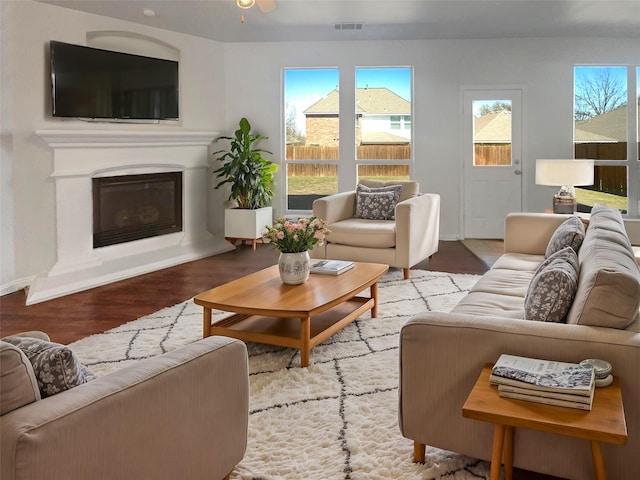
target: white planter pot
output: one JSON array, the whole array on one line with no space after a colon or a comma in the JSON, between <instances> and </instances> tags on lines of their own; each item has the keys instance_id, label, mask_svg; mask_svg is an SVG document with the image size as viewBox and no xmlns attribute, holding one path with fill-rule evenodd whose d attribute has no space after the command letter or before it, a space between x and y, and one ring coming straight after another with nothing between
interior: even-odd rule
<instances>
[{"instance_id":1,"label":"white planter pot","mask_svg":"<svg viewBox=\"0 0 640 480\"><path fill-rule=\"evenodd\" d=\"M310 273L310 262L309 251L293 253L280 253L278 262L280 275L282 282L289 285L298 285L307 281Z\"/></svg>"},{"instance_id":2,"label":"white planter pot","mask_svg":"<svg viewBox=\"0 0 640 480\"><path fill-rule=\"evenodd\" d=\"M238 209L225 209L225 237L237 239L260 239L267 225L272 225L273 217L272 206L267 206L256 210Z\"/></svg>"}]
</instances>

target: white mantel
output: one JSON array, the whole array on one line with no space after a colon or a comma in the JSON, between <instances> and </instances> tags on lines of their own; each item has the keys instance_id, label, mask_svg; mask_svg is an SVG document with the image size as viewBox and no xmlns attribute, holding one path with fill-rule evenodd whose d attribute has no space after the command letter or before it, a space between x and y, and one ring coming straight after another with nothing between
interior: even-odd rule
<instances>
[{"instance_id":1,"label":"white mantel","mask_svg":"<svg viewBox=\"0 0 640 480\"><path fill-rule=\"evenodd\" d=\"M212 235L207 231L208 147L217 136L217 132L174 130L106 130L40 130L35 133L53 149L54 157L52 177L55 183L56 205L57 262L47 274L38 276L29 288L27 304L32 304L226 251L233 249L222 237ZM183 231L106 247L93 248L92 197L92 178L110 176L165 172L180 170L183 174Z\"/></svg>"}]
</instances>

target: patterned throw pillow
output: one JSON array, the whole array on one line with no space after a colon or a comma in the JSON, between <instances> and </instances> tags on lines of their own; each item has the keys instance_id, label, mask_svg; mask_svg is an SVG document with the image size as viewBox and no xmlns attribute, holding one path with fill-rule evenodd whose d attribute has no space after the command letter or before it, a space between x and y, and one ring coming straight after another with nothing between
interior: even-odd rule
<instances>
[{"instance_id":1,"label":"patterned throw pillow","mask_svg":"<svg viewBox=\"0 0 640 480\"><path fill-rule=\"evenodd\" d=\"M538 321L559 322L566 322L566 318L575 297L578 283L578 259L575 250L571 247L566 247L548 258L539 266L529 286L524 303L525 319Z\"/></svg>"},{"instance_id":2,"label":"patterned throw pillow","mask_svg":"<svg viewBox=\"0 0 640 480\"><path fill-rule=\"evenodd\" d=\"M399 200L402 189L402 185L396 185L377 188L372 188L359 184L356 186L356 207L355 218L359 218L375 220L395 220L395 207Z\"/></svg>"},{"instance_id":3,"label":"patterned throw pillow","mask_svg":"<svg viewBox=\"0 0 640 480\"><path fill-rule=\"evenodd\" d=\"M48 397L92 380L97 377L87 367L81 364L74 353L67 346L34 338L28 337L13 336L3 338L4 341L13 344L21 350L31 362L42 398Z\"/></svg>"},{"instance_id":4,"label":"patterned throw pillow","mask_svg":"<svg viewBox=\"0 0 640 480\"><path fill-rule=\"evenodd\" d=\"M548 244L545 256L549 257L558 251L568 246L573 248L576 253L578 252L583 242L585 235L585 231L584 226L580 218L574 215L563 222L556 230L553 234Z\"/></svg>"}]
</instances>

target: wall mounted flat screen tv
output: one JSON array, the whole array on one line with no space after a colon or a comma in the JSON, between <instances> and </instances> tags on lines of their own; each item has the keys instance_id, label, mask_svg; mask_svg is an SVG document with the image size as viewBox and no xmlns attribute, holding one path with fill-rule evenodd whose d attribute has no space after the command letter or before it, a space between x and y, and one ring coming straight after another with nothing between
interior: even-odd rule
<instances>
[{"instance_id":1,"label":"wall mounted flat screen tv","mask_svg":"<svg viewBox=\"0 0 640 480\"><path fill-rule=\"evenodd\" d=\"M175 120L179 119L178 104L178 61L168 60L117 52L54 41L50 41L50 57L52 88L52 117L65 117L90 119L137 120Z\"/></svg>"}]
</instances>

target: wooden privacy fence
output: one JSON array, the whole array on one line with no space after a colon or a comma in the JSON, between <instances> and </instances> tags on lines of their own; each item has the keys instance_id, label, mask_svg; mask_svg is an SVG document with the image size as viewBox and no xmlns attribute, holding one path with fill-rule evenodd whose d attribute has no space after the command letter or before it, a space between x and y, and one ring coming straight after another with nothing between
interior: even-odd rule
<instances>
[{"instance_id":1,"label":"wooden privacy fence","mask_svg":"<svg viewBox=\"0 0 640 480\"><path fill-rule=\"evenodd\" d=\"M287 145L286 150L286 160L309 160L317 162L312 164L288 164L287 174L291 177L300 176L324 176L337 177L337 164L322 164L323 161L338 161L338 147L318 146L295 146ZM362 160L408 160L411 156L410 145L362 145L357 147L357 159ZM359 170L359 176L409 176L409 166L405 164L398 165L386 164L384 165L360 165Z\"/></svg>"},{"instance_id":2,"label":"wooden privacy fence","mask_svg":"<svg viewBox=\"0 0 640 480\"><path fill-rule=\"evenodd\" d=\"M411 147L408 145L359 145L356 150L357 159L362 160L374 160L378 159L391 160L409 160L411 157ZM287 145L286 150L286 156L287 160L319 160L317 161L329 160L338 161L338 147L320 146L297 146Z\"/></svg>"},{"instance_id":3,"label":"wooden privacy fence","mask_svg":"<svg viewBox=\"0 0 640 480\"><path fill-rule=\"evenodd\" d=\"M323 161L338 161L338 147L312 146L288 146L286 148L286 159L291 160L311 160L317 162L312 164L292 164L288 166L288 176L300 176L337 177L337 164L322 164ZM594 187L581 187L613 194L627 196L627 169L623 166L597 166L594 175ZM615 143L575 143L575 158L589 158L599 160L626 160L626 141ZM410 145L362 145L357 147L357 158L361 160L405 160L410 159L411 155ZM484 144L476 143L475 148L475 165L511 165L511 144ZM359 176L389 176L400 177L409 175L409 165L387 165L360 165L359 170Z\"/></svg>"},{"instance_id":4,"label":"wooden privacy fence","mask_svg":"<svg viewBox=\"0 0 640 480\"><path fill-rule=\"evenodd\" d=\"M474 165L481 166L496 166L511 165L511 144L482 144L476 143L474 146L475 152Z\"/></svg>"},{"instance_id":5,"label":"wooden privacy fence","mask_svg":"<svg viewBox=\"0 0 640 480\"><path fill-rule=\"evenodd\" d=\"M595 190L617 195L627 196L627 168L624 166L608 166L602 165L595 167L594 176L594 187L580 187L585 189ZM627 142L605 143L590 142L588 143L576 143L574 146L575 158L582 158L598 160L625 160L627 157Z\"/></svg>"}]
</instances>

